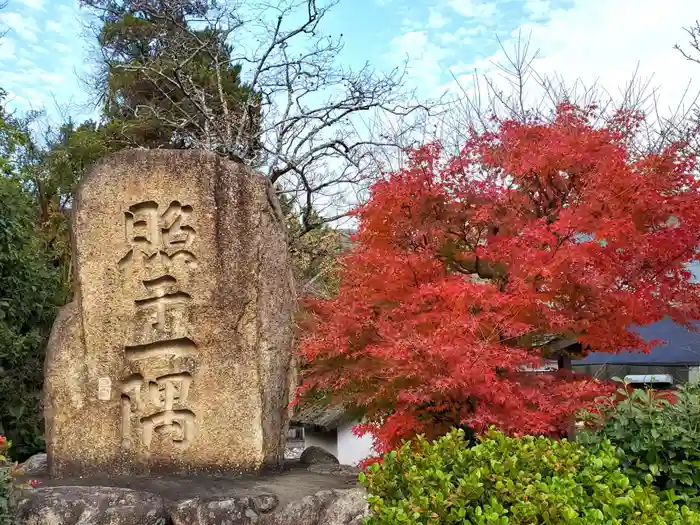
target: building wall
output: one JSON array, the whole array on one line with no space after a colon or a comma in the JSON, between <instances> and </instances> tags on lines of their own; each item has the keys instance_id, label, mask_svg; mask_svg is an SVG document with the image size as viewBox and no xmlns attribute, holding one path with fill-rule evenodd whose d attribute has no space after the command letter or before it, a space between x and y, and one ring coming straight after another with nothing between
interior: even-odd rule
<instances>
[{"instance_id":1,"label":"building wall","mask_svg":"<svg viewBox=\"0 0 700 525\"><path fill-rule=\"evenodd\" d=\"M327 452L338 458L338 432L334 430L332 431L323 431L306 428L304 431L304 448L308 448L312 446L316 446L321 448Z\"/></svg>"},{"instance_id":2,"label":"building wall","mask_svg":"<svg viewBox=\"0 0 700 525\"><path fill-rule=\"evenodd\" d=\"M371 436L365 435L360 438L354 435L352 432L353 427L359 423L355 422L350 424L344 424L338 430L338 453L337 457L341 465L350 465L355 466L365 459L376 455L373 449Z\"/></svg>"},{"instance_id":3,"label":"building wall","mask_svg":"<svg viewBox=\"0 0 700 525\"><path fill-rule=\"evenodd\" d=\"M304 448L315 446L319 447L335 456L341 465L350 465L355 466L365 459L376 455L373 449L371 436L366 435L361 438L359 438L352 433L352 428L359 423L356 422L348 424L343 424L337 430L331 431L321 431L317 429L304 428Z\"/></svg>"},{"instance_id":4,"label":"building wall","mask_svg":"<svg viewBox=\"0 0 700 525\"><path fill-rule=\"evenodd\" d=\"M673 376L675 384L697 381L695 372L691 373L697 367L679 366L657 366L623 365L612 364L604 365L576 365L575 360L572 364L572 368L574 372L583 373L594 377L601 380L608 380L614 377L618 377L622 379L627 375L641 375L668 374Z\"/></svg>"}]
</instances>

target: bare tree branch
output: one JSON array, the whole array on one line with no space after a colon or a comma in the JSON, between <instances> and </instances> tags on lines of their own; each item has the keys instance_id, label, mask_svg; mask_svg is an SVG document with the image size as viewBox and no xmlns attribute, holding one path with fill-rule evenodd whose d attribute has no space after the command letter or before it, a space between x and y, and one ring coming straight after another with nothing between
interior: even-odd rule
<instances>
[{"instance_id":1,"label":"bare tree branch","mask_svg":"<svg viewBox=\"0 0 700 525\"><path fill-rule=\"evenodd\" d=\"M679 45L677 44L673 47L680 52L686 59L700 64L700 22L696 21L694 25L686 28L684 28L690 39L688 43L692 51L686 51Z\"/></svg>"},{"instance_id":2,"label":"bare tree branch","mask_svg":"<svg viewBox=\"0 0 700 525\"><path fill-rule=\"evenodd\" d=\"M536 69L538 50L531 50L530 39L519 36L511 51L499 40L504 61L494 63L496 75L485 75L475 71L467 85L461 77L451 74L460 94L451 101L452 110L440 114L436 135L449 150L458 151L470 136L485 130L493 130L505 120L528 122L545 120L553 115L557 105L566 102L585 107L595 106L599 125L608 124L623 111L634 112L645 116L644 128L630 134L630 150L637 153L660 150L672 142L683 140L695 141L699 94L690 92L689 86L675 108L660 108L658 91L652 87L652 78L641 79L638 70L616 96L596 83L587 87L579 80L569 85L559 76L550 77L539 74ZM691 35L691 47L698 50L700 43L700 25L685 31ZM700 153L700 144L691 143L692 152Z\"/></svg>"},{"instance_id":3,"label":"bare tree branch","mask_svg":"<svg viewBox=\"0 0 700 525\"><path fill-rule=\"evenodd\" d=\"M182 17L184 0L163 0L158 5L144 0L138 6L169 29L169 45L145 60L125 61L122 56L103 52L101 58L106 67L136 74L154 87L168 106L167 111L155 103L133 108L134 113L159 119L172 129L177 141L187 147L208 149L244 161L264 173L275 189L291 197L300 211L305 231L342 217L357 204L351 196L361 195L378 175L381 165L377 159L396 157L415 140L415 132L438 105L415 102L415 94L406 87L406 65L387 72L375 71L368 63L358 69L343 67L337 59L343 48L342 34L336 38L322 33L322 21L339 0L330 0L322 5L316 0L255 0L242 3L204 0L190 17ZM240 107L232 107L223 89L222 73L237 64L242 65L242 77L251 91ZM201 85L188 71L188 63L201 53L207 53L214 68L217 90ZM82 0L83 4L109 13L111 3L103 0ZM229 57L221 58L219 34L233 47ZM93 85L97 92L106 90L104 73ZM161 67L166 54L169 68ZM318 209L327 210L319 217Z\"/></svg>"}]
</instances>

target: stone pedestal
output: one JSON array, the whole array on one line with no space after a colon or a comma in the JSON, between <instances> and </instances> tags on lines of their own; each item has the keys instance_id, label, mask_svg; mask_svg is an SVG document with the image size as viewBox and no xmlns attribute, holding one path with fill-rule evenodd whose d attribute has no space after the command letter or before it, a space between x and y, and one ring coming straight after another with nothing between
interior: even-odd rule
<instances>
[{"instance_id":1,"label":"stone pedestal","mask_svg":"<svg viewBox=\"0 0 700 525\"><path fill-rule=\"evenodd\" d=\"M307 471L298 465L272 475L229 477L190 476L126 477L98 477L74 479L48 480L41 477L39 488L15 490L11 502L13 524L20 525L164 525L360 525L369 511L365 490L358 486L357 471L318 473Z\"/></svg>"}]
</instances>

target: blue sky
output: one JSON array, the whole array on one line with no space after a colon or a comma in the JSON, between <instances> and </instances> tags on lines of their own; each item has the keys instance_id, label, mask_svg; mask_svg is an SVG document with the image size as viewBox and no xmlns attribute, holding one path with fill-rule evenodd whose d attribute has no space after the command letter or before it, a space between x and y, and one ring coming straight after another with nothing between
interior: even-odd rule
<instances>
[{"instance_id":1,"label":"blue sky","mask_svg":"<svg viewBox=\"0 0 700 525\"><path fill-rule=\"evenodd\" d=\"M672 47L685 39L682 27L700 18L700 2L694 0L466 0L341 0L326 22L325 31L332 34L343 33L347 44L342 60L359 65L368 59L376 68L387 69L408 57L410 65L410 82L424 94L433 95L455 88L452 74L466 83L475 67L483 73L494 73L493 62L500 60L496 34L511 49L518 32L532 35L532 46L540 50L540 58L535 65L541 74L558 74L568 82L581 78L589 84L597 80L613 93L628 80L638 65L643 78L653 75L652 86L662 85L662 106L675 105L694 76L699 79L691 85L691 89L700 82L700 65L685 61ZM19 110L46 108L56 117L55 105L85 102L85 93L76 74L84 71L86 55L77 0L9 0L9 5L0 15L0 26L10 30L0 44L0 86L10 92L10 106Z\"/></svg>"},{"instance_id":2,"label":"blue sky","mask_svg":"<svg viewBox=\"0 0 700 525\"><path fill-rule=\"evenodd\" d=\"M683 27L700 18L700 3L695 0L342 0L326 19L325 32L335 35L343 34L347 43L341 60L356 67L368 61L376 68L389 69L408 57L411 85L424 95L438 95L447 90L455 90L454 77L467 87L475 68L482 73L495 74L494 62L503 61L496 35L511 50L518 34L531 35L532 48L541 52L534 68L542 75L558 75L568 84L580 78L587 85L597 81L614 96L638 68L640 78L650 79L650 87L662 86L659 92L661 110L677 105L690 85L689 93L700 92L700 65L685 60L672 46L685 41ZM9 0L8 6L0 14L0 27L10 30L0 42L0 86L9 92L9 106L20 111L45 108L54 122L60 119L59 105L86 103L87 96L77 75L85 72L87 57L77 0Z\"/></svg>"}]
</instances>

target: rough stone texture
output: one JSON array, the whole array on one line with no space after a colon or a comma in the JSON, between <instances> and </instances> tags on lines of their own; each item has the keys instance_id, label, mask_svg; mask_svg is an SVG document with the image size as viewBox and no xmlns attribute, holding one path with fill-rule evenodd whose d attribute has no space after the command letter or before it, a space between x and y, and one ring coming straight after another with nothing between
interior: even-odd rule
<instances>
[{"instance_id":1,"label":"rough stone texture","mask_svg":"<svg viewBox=\"0 0 700 525\"><path fill-rule=\"evenodd\" d=\"M298 442L293 442L287 441L285 449L285 460L295 460L299 459L304 449L304 441Z\"/></svg>"},{"instance_id":2,"label":"rough stone texture","mask_svg":"<svg viewBox=\"0 0 700 525\"><path fill-rule=\"evenodd\" d=\"M47 455L44 453L40 453L32 456L23 463L20 468L23 473L29 475L42 475L46 473L47 469Z\"/></svg>"},{"instance_id":3,"label":"rough stone texture","mask_svg":"<svg viewBox=\"0 0 700 525\"><path fill-rule=\"evenodd\" d=\"M21 486L33 479L38 481L41 487L84 486L96 486L126 488L142 492L155 494L170 502L175 502L193 499L205 500L210 499L228 499L255 496L263 494L275 494L281 507L323 490L350 488L359 485L358 476L325 475L311 472L296 461L286 463L283 472L267 473L249 473L242 475L217 475L195 474L187 475L173 474L149 476L115 476L111 475L68 478L59 479L46 476L18 476L15 482Z\"/></svg>"},{"instance_id":4,"label":"rough stone texture","mask_svg":"<svg viewBox=\"0 0 700 525\"><path fill-rule=\"evenodd\" d=\"M316 446L310 446L301 452L300 461L303 465L326 464L339 464L338 460L334 455L320 447Z\"/></svg>"},{"instance_id":5,"label":"rough stone texture","mask_svg":"<svg viewBox=\"0 0 700 525\"><path fill-rule=\"evenodd\" d=\"M363 517L367 516L369 512L367 496L364 490L359 488L333 492L337 497L327 509L324 514L324 523L343 525L360 525Z\"/></svg>"},{"instance_id":6,"label":"rough stone texture","mask_svg":"<svg viewBox=\"0 0 700 525\"><path fill-rule=\"evenodd\" d=\"M14 525L164 525L169 522L167 508L163 499L155 495L118 488L65 486L61 487L42 488L24 492L14 506Z\"/></svg>"},{"instance_id":7,"label":"rough stone texture","mask_svg":"<svg viewBox=\"0 0 700 525\"><path fill-rule=\"evenodd\" d=\"M259 496L208 500L196 499L182 501L171 508L170 516L174 525L210 525L228 523L232 525L245 525L257 522L263 514L271 512L277 507L278 501L275 495L257 495Z\"/></svg>"},{"instance_id":8,"label":"rough stone texture","mask_svg":"<svg viewBox=\"0 0 700 525\"><path fill-rule=\"evenodd\" d=\"M368 513L366 495L362 489L356 488L354 489L321 491L312 496L308 496L298 502L294 502L274 514L262 516L257 523L261 525L360 525L361 518ZM205 525L213 525L217 522L212 522Z\"/></svg>"},{"instance_id":9,"label":"rough stone texture","mask_svg":"<svg viewBox=\"0 0 700 525\"><path fill-rule=\"evenodd\" d=\"M361 471L360 467L328 463L322 463L320 464L314 464L308 467L307 471L319 474L341 476L345 476L356 479Z\"/></svg>"},{"instance_id":10,"label":"rough stone texture","mask_svg":"<svg viewBox=\"0 0 700 525\"><path fill-rule=\"evenodd\" d=\"M269 493L212 497L203 496L172 502L152 493L112 487L92 486L58 486L22 492L13 506L15 525L252 525L360 525L362 517L368 514L368 506L364 490L359 488L323 490L283 504L277 495Z\"/></svg>"},{"instance_id":11,"label":"rough stone texture","mask_svg":"<svg viewBox=\"0 0 700 525\"><path fill-rule=\"evenodd\" d=\"M132 150L107 156L82 182L76 194L73 218L76 299L61 311L52 329L45 369L45 408L49 470L52 476L185 472L214 472L248 470L282 464L287 424L294 293L284 236L267 183L243 166L204 152Z\"/></svg>"}]
</instances>

